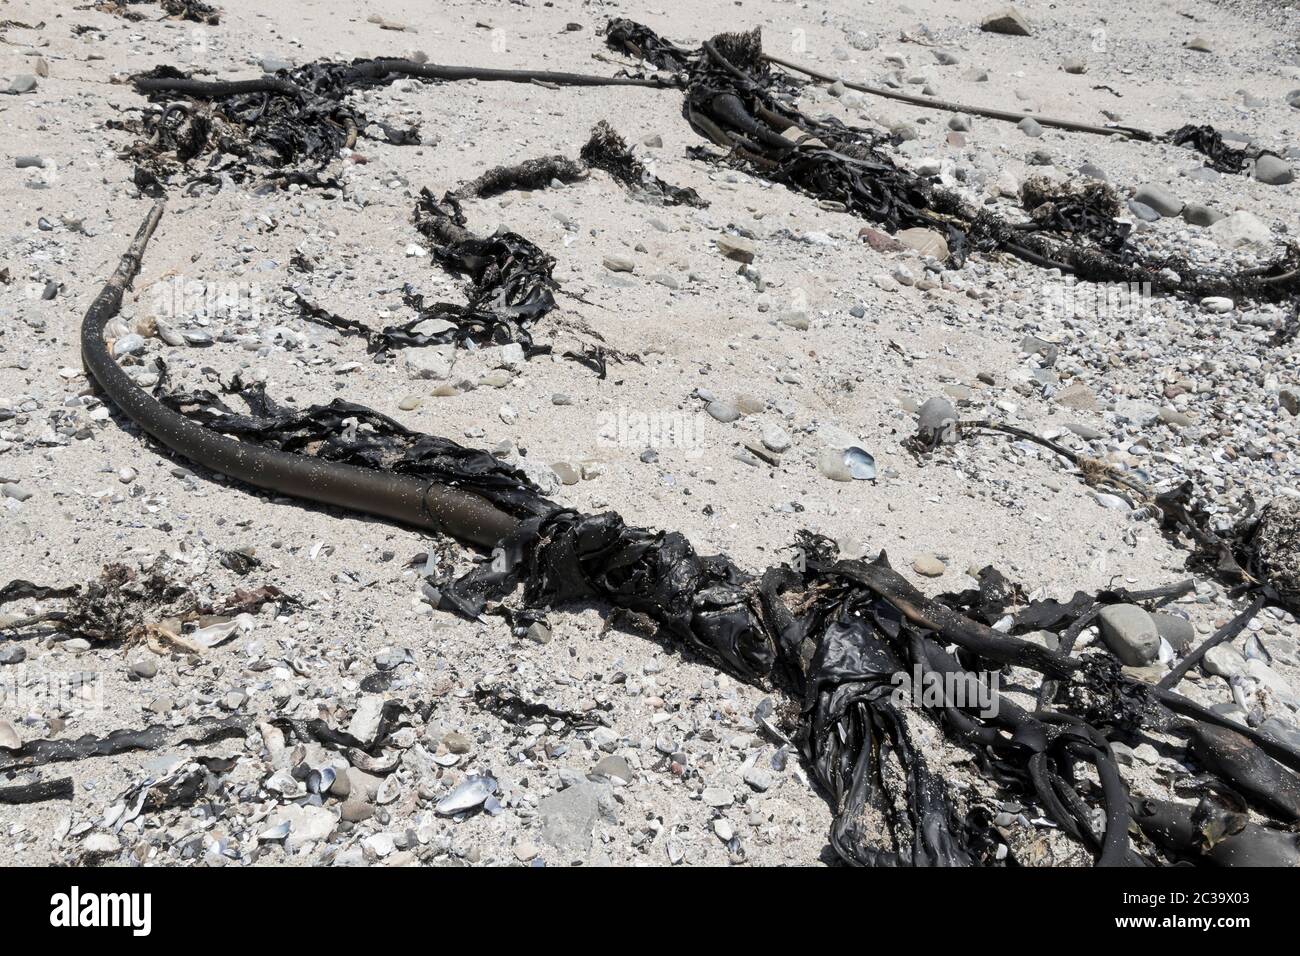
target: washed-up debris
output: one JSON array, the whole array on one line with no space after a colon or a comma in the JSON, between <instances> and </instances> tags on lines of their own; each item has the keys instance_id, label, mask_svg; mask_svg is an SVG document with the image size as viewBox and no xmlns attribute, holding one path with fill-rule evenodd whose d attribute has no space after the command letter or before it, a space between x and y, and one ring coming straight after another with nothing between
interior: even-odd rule
<instances>
[{"instance_id":1,"label":"washed-up debris","mask_svg":"<svg viewBox=\"0 0 1300 956\"><path fill-rule=\"evenodd\" d=\"M1226 146L1220 133L1212 126L1187 124L1170 133L1170 140L1174 145L1189 146L1209 159L1208 165L1221 172L1230 173L1241 173L1246 169L1250 156L1243 150L1239 150Z\"/></svg>"},{"instance_id":2,"label":"washed-up debris","mask_svg":"<svg viewBox=\"0 0 1300 956\"><path fill-rule=\"evenodd\" d=\"M708 203L692 189L670 185L650 172L632 153L621 136L604 120L594 127L590 138L581 150L580 157L588 166L603 170L636 195L670 205L682 204L700 208L708 207Z\"/></svg>"},{"instance_id":3,"label":"washed-up debris","mask_svg":"<svg viewBox=\"0 0 1300 956\"><path fill-rule=\"evenodd\" d=\"M267 396L263 383L234 382L229 391L242 397L250 408L250 414L237 414L212 392L173 393L161 389L158 400L214 431L287 452L310 453L323 459L405 474L436 475L478 494L508 512L522 516L540 513L551 507L520 487L527 487L524 475L486 451L467 448L453 441L412 431L394 420L367 407L336 399L328 405L296 409L280 406Z\"/></svg>"},{"instance_id":4,"label":"washed-up debris","mask_svg":"<svg viewBox=\"0 0 1300 956\"><path fill-rule=\"evenodd\" d=\"M748 681L779 683L803 704L802 720L791 736L837 811L830 841L841 858L852 863L935 865L995 864L1011 852L979 797L957 797L917 746L918 720L934 720L952 743L983 755L989 781L1031 803L1102 864L1163 861L1156 850L1133 846L1128 832L1133 810L1110 740L1150 730L1190 737L1235 786L1254 796L1281 786L1290 793L1300 751L1173 693L1127 677L1107 651L1072 652L1079 621L1111 598L1078 594L1069 604L1031 602L1006 625L1002 619L1024 592L989 574L974 603L960 594L927 599L892 569L883 553L876 561L842 560L830 540L805 534L800 541L801 561L751 576L724 556L699 556L683 535L627 526L617 514L583 515L548 502L520 473L494 468L484 488L519 518L513 532L498 538L493 558L438 589L445 606L478 620L491 602L521 587L524 606L538 610L575 601L595 600L657 620L666 634ZM906 709L895 699L896 674L960 679L981 689L974 702L945 690ZM1031 713L1001 693L988 675L1009 665L1041 674L1040 707ZM317 457L355 442L341 437L356 424L337 414L311 416L317 440L296 450ZM440 813L454 815L488 804L497 782L473 777L437 805ZM362 742L319 721L305 726L281 720L298 733L346 750L354 767L367 753ZM389 434L411 444L448 448L447 441L389 428ZM1056 628L1059 651L1019 635ZM245 440L260 432L274 442L284 441L279 429L254 420ZM146 415L139 389L115 399ZM382 416L351 405L354 415L382 424ZM359 485L352 507L374 508ZM1096 781L1077 775L1078 762L1091 765ZM1206 749L1205 740L1231 740L1231 748ZM102 742L93 739L75 753L98 752ZM393 462L377 459L368 467L391 467ZM1265 813L1282 805L1261 800ZM23 745L28 753L51 741ZM1233 731L1229 739L1206 726Z\"/></svg>"},{"instance_id":5,"label":"washed-up debris","mask_svg":"<svg viewBox=\"0 0 1300 956\"><path fill-rule=\"evenodd\" d=\"M1088 485L1109 485L1147 510L1139 513L1154 517L1169 538L1192 551L1189 567L1219 579L1239 593L1259 591L1265 600L1293 610L1300 609L1300 504L1289 496L1280 496L1261 513L1244 515L1225 533L1211 528L1211 517L1190 478L1161 493L1111 463L1075 451L1031 431L1002 423L985 421L953 421L952 435L964 435L979 431L997 431L1044 447L1073 464ZM950 431L937 431L921 416L909 447L921 454L935 451Z\"/></svg>"},{"instance_id":6,"label":"washed-up debris","mask_svg":"<svg viewBox=\"0 0 1300 956\"><path fill-rule=\"evenodd\" d=\"M224 758L199 758L191 761L182 761L171 771L158 778L150 777L128 788L108 810L103 825L117 832L142 814L160 812L164 810L191 806L204 797L217 797L222 789L221 776L233 767L235 760Z\"/></svg>"},{"instance_id":7,"label":"washed-up debris","mask_svg":"<svg viewBox=\"0 0 1300 956\"><path fill-rule=\"evenodd\" d=\"M455 191L459 198L485 198L509 191L532 191L548 187L554 181L569 184L587 179L588 171L582 164L558 155L523 161L516 165L493 167Z\"/></svg>"},{"instance_id":8,"label":"washed-up debris","mask_svg":"<svg viewBox=\"0 0 1300 956\"><path fill-rule=\"evenodd\" d=\"M220 13L218 9L200 0L98 0L90 6L100 12L120 16L127 20L136 21L146 20L148 15L136 8L146 3L157 3L162 9L169 19L182 20L216 26L220 21Z\"/></svg>"},{"instance_id":9,"label":"washed-up debris","mask_svg":"<svg viewBox=\"0 0 1300 956\"><path fill-rule=\"evenodd\" d=\"M0 804L24 804L42 802L53 800L71 800L74 795L74 784L72 778L66 777L48 781L41 781L30 784L0 787Z\"/></svg>"},{"instance_id":10,"label":"washed-up debris","mask_svg":"<svg viewBox=\"0 0 1300 956\"><path fill-rule=\"evenodd\" d=\"M167 572L164 561L159 560L142 573L117 563L104 566L98 579L81 588L41 588L24 581L9 582L0 592L0 599L11 600L21 597L71 597L64 608L9 622L6 627L16 629L55 620L63 633L100 643L144 642L154 646L169 644L193 651L212 646L232 636L236 628L252 626L248 615L268 603L288 602L287 596L271 585L250 591L239 590L215 604L202 601L189 588L176 582ZM183 624L206 619L206 626L188 636L182 633Z\"/></svg>"},{"instance_id":11,"label":"washed-up debris","mask_svg":"<svg viewBox=\"0 0 1300 956\"><path fill-rule=\"evenodd\" d=\"M43 600L49 598L61 598L73 596L78 593L79 587L74 585L65 587L38 585L24 579L14 579L0 587L0 605L16 600L27 599Z\"/></svg>"},{"instance_id":12,"label":"washed-up debris","mask_svg":"<svg viewBox=\"0 0 1300 956\"><path fill-rule=\"evenodd\" d=\"M488 774L476 775L472 774L438 802L435 808L437 813L444 816L454 816L483 808L491 812L494 808L491 804L495 804L494 796L498 788L497 780Z\"/></svg>"},{"instance_id":13,"label":"washed-up debris","mask_svg":"<svg viewBox=\"0 0 1300 956\"><path fill-rule=\"evenodd\" d=\"M388 85L404 77L422 81L491 80L515 82L541 81L555 85L663 85L655 80L560 73L456 67L394 59L360 59L347 63L317 61L259 79L228 82L201 80L171 66L160 66L131 78L137 89L148 96L152 104L140 120L116 121L110 125L139 136L124 156L136 163L135 184L148 195L159 196L166 186L184 175L186 184L203 183L220 185L224 176L234 181L341 190L342 182L326 168L340 159L340 149L353 147L360 137L376 136L393 145L418 145L421 140L417 126L398 127L368 116L346 101L351 91Z\"/></svg>"},{"instance_id":14,"label":"washed-up debris","mask_svg":"<svg viewBox=\"0 0 1300 956\"><path fill-rule=\"evenodd\" d=\"M0 754L0 773L24 770L52 763L66 762L143 750L155 750L166 747L197 746L247 736L250 726L248 718L234 716L223 718L210 718L202 720L190 727L177 728L164 725L151 725L140 730L115 730L102 737L87 734L75 739L52 738L28 741L15 751L7 750Z\"/></svg>"},{"instance_id":15,"label":"washed-up debris","mask_svg":"<svg viewBox=\"0 0 1300 956\"><path fill-rule=\"evenodd\" d=\"M1213 295L1277 301L1300 295L1300 246L1290 242L1281 256L1261 269L1226 272L1204 270L1180 256L1153 256L1127 242L1112 225L1098 237L1079 230L1081 207L1076 199L1074 215L1046 216L1027 230L983 208L971 210L957 194L899 166L883 148L885 134L847 126L835 119L814 119L795 107L792 79L772 71L757 29L746 34L722 34L690 52L652 40L650 28L616 19L606 27L606 42L618 51L635 55L645 50L656 51L648 62L662 69L674 64L685 93L684 113L695 132L728 151L723 160L749 172L842 208L894 232L909 227L927 227L945 236L951 260L960 264L971 251L1005 252L1042 268L1056 268L1090 282L1143 283L1154 292L1198 300Z\"/></svg>"},{"instance_id":16,"label":"washed-up debris","mask_svg":"<svg viewBox=\"0 0 1300 956\"><path fill-rule=\"evenodd\" d=\"M1033 177L1021 186L1021 197L1025 209L1030 212L1034 227L1065 235L1076 234L1086 237L1109 251L1118 252L1128 239L1131 229L1129 224L1116 221L1121 209L1119 198L1108 184L1096 181L1057 183L1042 177Z\"/></svg>"},{"instance_id":17,"label":"washed-up debris","mask_svg":"<svg viewBox=\"0 0 1300 956\"><path fill-rule=\"evenodd\" d=\"M702 208L708 205L694 190L670 185L650 172L635 156L622 138L607 121L602 120L593 128L590 138L580 151L580 162L558 155L529 160L516 165L492 168L454 191L456 198L485 197L511 190L538 190L555 182L572 183L587 179L591 168L601 169L639 198L646 201L669 205L684 204Z\"/></svg>"},{"instance_id":18,"label":"washed-up debris","mask_svg":"<svg viewBox=\"0 0 1300 956\"><path fill-rule=\"evenodd\" d=\"M561 732L566 733L574 729L589 728L602 724L602 715L596 712L586 714L557 709L543 703L528 701L500 686L478 687L475 692L475 701L482 708L510 725L536 721L557 722L564 725Z\"/></svg>"}]
</instances>

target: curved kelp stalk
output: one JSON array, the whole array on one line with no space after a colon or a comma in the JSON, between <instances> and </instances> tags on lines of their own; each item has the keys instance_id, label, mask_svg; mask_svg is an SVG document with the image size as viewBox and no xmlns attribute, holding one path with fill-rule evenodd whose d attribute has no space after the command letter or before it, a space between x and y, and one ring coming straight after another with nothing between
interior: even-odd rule
<instances>
[{"instance_id":1,"label":"curved kelp stalk","mask_svg":"<svg viewBox=\"0 0 1300 956\"><path fill-rule=\"evenodd\" d=\"M325 462L302 455L267 449L221 436L160 403L133 383L111 356L104 339L104 327L119 312L123 293L139 270L143 253L165 209L159 202L149 212L116 269L85 314L81 332L82 355L85 368L115 405L153 438L197 464L263 489L341 507L349 507L410 525L445 532L477 545L492 545L515 527L514 520L479 496L450 485L348 465Z\"/></svg>"},{"instance_id":2,"label":"curved kelp stalk","mask_svg":"<svg viewBox=\"0 0 1300 956\"><path fill-rule=\"evenodd\" d=\"M1190 858L1213 863L1285 859L1294 848L1267 826L1233 830L1231 852L1201 849L1154 826L1139 846L1130 843L1130 823L1149 821L1151 808L1130 796L1111 746L1155 733L1188 739L1186 760L1199 763L1234 802L1288 825L1300 815L1300 751L1175 694L1128 678L1103 650L1072 656L1074 637L1105 603L1166 601L1187 592L1186 584L1140 593L1120 589L1058 601L1025 602L1022 590L987 568L977 591L927 598L891 569L883 553L875 562L839 560L833 542L804 532L798 542L803 561L750 575L724 555L700 556L683 535L627 526L618 514L583 515L549 501L521 474L482 452L414 432L371 409L341 401L302 410L278 407L257 387L231 382L253 411L237 414L208 392L163 396L166 405L140 391L111 359L102 337L163 210L156 205L85 318L82 348L87 367L110 399L158 441L196 462L250 484L427 528L494 551L492 559L433 588L441 607L477 619L521 587L523 607L511 613L517 626L567 602L591 601L647 615L673 639L749 683L782 688L798 706L779 725L763 718L765 731L796 746L835 810L830 842L842 861L868 865L984 865L1016 860L1007 832L993 825L995 803L1009 793L1034 806L1101 866ZM920 743L925 720L937 724L950 744L972 751L989 796L976 787L956 788ZM1028 710L999 691L998 674L1010 666L1041 676L1038 704ZM1059 651L1020 636L1038 629L1063 635Z\"/></svg>"}]
</instances>

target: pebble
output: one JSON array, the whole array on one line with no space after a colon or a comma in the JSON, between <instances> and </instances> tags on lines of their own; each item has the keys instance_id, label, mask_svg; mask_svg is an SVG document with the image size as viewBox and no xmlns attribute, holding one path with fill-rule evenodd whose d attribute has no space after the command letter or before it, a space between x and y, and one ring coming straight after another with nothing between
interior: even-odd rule
<instances>
[{"instance_id":1,"label":"pebble","mask_svg":"<svg viewBox=\"0 0 1300 956\"><path fill-rule=\"evenodd\" d=\"M378 731L382 717L384 700L380 694L364 695L358 702L356 708L347 728L347 732L368 746L374 739Z\"/></svg>"},{"instance_id":2,"label":"pebble","mask_svg":"<svg viewBox=\"0 0 1300 956\"><path fill-rule=\"evenodd\" d=\"M1209 674L1229 679L1246 674L1246 661L1238 651L1226 644L1220 644L1207 651L1202 660L1202 667Z\"/></svg>"},{"instance_id":3,"label":"pebble","mask_svg":"<svg viewBox=\"0 0 1300 956\"><path fill-rule=\"evenodd\" d=\"M981 22L981 30L1000 34L1027 37L1032 35L1033 31L1027 20L1013 7L1008 6L985 16Z\"/></svg>"},{"instance_id":4,"label":"pebble","mask_svg":"<svg viewBox=\"0 0 1300 956\"><path fill-rule=\"evenodd\" d=\"M1272 231L1256 215L1244 210L1239 210L1211 224L1208 228L1210 233L1219 244L1229 249L1236 249L1249 246L1265 249L1271 247L1274 241Z\"/></svg>"},{"instance_id":5,"label":"pebble","mask_svg":"<svg viewBox=\"0 0 1300 956\"><path fill-rule=\"evenodd\" d=\"M1134 196L1135 201L1151 208L1161 216L1171 217L1176 216L1181 212L1185 204L1162 185L1154 183L1147 183L1138 187Z\"/></svg>"},{"instance_id":6,"label":"pebble","mask_svg":"<svg viewBox=\"0 0 1300 956\"><path fill-rule=\"evenodd\" d=\"M133 661L130 666L130 673L135 677L143 679L151 679L155 677L159 671L159 667L155 659L149 658L140 658Z\"/></svg>"},{"instance_id":7,"label":"pebble","mask_svg":"<svg viewBox=\"0 0 1300 956\"><path fill-rule=\"evenodd\" d=\"M723 256L731 260L747 264L752 263L755 258L755 248L753 243L744 237L732 235L723 235L716 240L717 247Z\"/></svg>"},{"instance_id":8,"label":"pebble","mask_svg":"<svg viewBox=\"0 0 1300 956\"><path fill-rule=\"evenodd\" d=\"M585 780L542 798L536 806L540 823L538 835L543 843L569 853L584 854L592 847L592 832L597 822L607 811L602 812L602 796L598 785Z\"/></svg>"},{"instance_id":9,"label":"pebble","mask_svg":"<svg viewBox=\"0 0 1300 956\"><path fill-rule=\"evenodd\" d=\"M791 447L792 441L788 433L778 425L771 424L764 427L761 434L762 444L769 450L776 453L782 453Z\"/></svg>"},{"instance_id":10,"label":"pebble","mask_svg":"<svg viewBox=\"0 0 1300 956\"><path fill-rule=\"evenodd\" d=\"M1159 636L1164 640L1177 652L1181 654L1189 648L1195 638L1195 628L1186 618L1166 612L1157 611L1150 614L1154 622Z\"/></svg>"},{"instance_id":11,"label":"pebble","mask_svg":"<svg viewBox=\"0 0 1300 956\"><path fill-rule=\"evenodd\" d=\"M1225 218L1225 214L1204 205L1189 202L1182 210L1182 217L1188 224L1204 227L1212 226L1221 219Z\"/></svg>"},{"instance_id":12,"label":"pebble","mask_svg":"<svg viewBox=\"0 0 1300 956\"><path fill-rule=\"evenodd\" d=\"M917 574L927 577L941 577L946 571L946 564L932 554L925 553L915 557L912 563L912 568Z\"/></svg>"},{"instance_id":13,"label":"pebble","mask_svg":"<svg viewBox=\"0 0 1300 956\"><path fill-rule=\"evenodd\" d=\"M1271 185L1285 185L1294 181L1294 172L1291 166L1284 160L1276 156L1266 154L1259 157L1255 164L1254 176L1258 181Z\"/></svg>"},{"instance_id":14,"label":"pebble","mask_svg":"<svg viewBox=\"0 0 1300 956\"><path fill-rule=\"evenodd\" d=\"M449 346L428 346L406 349L403 355L403 360L409 376L416 379L442 380L451 376L454 360L454 349Z\"/></svg>"},{"instance_id":15,"label":"pebble","mask_svg":"<svg viewBox=\"0 0 1300 956\"><path fill-rule=\"evenodd\" d=\"M21 484L14 482L0 483L0 496L22 502L26 501L32 497L33 493Z\"/></svg>"},{"instance_id":16,"label":"pebble","mask_svg":"<svg viewBox=\"0 0 1300 956\"><path fill-rule=\"evenodd\" d=\"M723 423L731 423L737 421L741 416L739 409L732 403L721 400L716 400L708 403L705 408L707 413L716 420Z\"/></svg>"},{"instance_id":17,"label":"pebble","mask_svg":"<svg viewBox=\"0 0 1300 956\"><path fill-rule=\"evenodd\" d=\"M635 271L635 262L629 258L618 256L605 256L602 261L605 268L613 272L631 273Z\"/></svg>"},{"instance_id":18,"label":"pebble","mask_svg":"<svg viewBox=\"0 0 1300 956\"><path fill-rule=\"evenodd\" d=\"M730 789L718 787L706 787L700 796L705 804L716 809L726 808L734 804L734 796Z\"/></svg>"},{"instance_id":19,"label":"pebble","mask_svg":"<svg viewBox=\"0 0 1300 956\"><path fill-rule=\"evenodd\" d=\"M1033 138L1040 138L1043 134L1043 128L1036 120L1031 117L1024 117L1017 125L1021 132L1027 136Z\"/></svg>"},{"instance_id":20,"label":"pebble","mask_svg":"<svg viewBox=\"0 0 1300 956\"><path fill-rule=\"evenodd\" d=\"M1155 622L1146 610L1134 604L1116 604L1105 607L1099 615L1101 635L1106 646L1126 665L1140 667L1156 661L1160 646L1160 638Z\"/></svg>"},{"instance_id":21,"label":"pebble","mask_svg":"<svg viewBox=\"0 0 1300 956\"><path fill-rule=\"evenodd\" d=\"M19 74L12 79L7 88L6 92L10 94L24 94L34 91L38 86L36 77L29 74Z\"/></svg>"},{"instance_id":22,"label":"pebble","mask_svg":"<svg viewBox=\"0 0 1300 956\"><path fill-rule=\"evenodd\" d=\"M551 467L564 485L576 485L581 479L581 473L579 467L567 461L553 462Z\"/></svg>"}]
</instances>

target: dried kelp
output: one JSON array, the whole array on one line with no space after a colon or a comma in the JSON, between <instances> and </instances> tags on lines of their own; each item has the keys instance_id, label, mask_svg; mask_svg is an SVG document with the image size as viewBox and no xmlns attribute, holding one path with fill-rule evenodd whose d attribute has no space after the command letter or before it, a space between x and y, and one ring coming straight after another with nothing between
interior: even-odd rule
<instances>
[{"instance_id":1,"label":"dried kelp","mask_svg":"<svg viewBox=\"0 0 1300 956\"><path fill-rule=\"evenodd\" d=\"M582 164L559 155L555 155L525 161L515 165L493 167L471 181L457 188L454 193L461 198L485 198L509 191L530 191L545 188L553 182L572 183L584 180L588 175L588 171Z\"/></svg>"},{"instance_id":2,"label":"dried kelp","mask_svg":"<svg viewBox=\"0 0 1300 956\"><path fill-rule=\"evenodd\" d=\"M66 777L48 781L40 781L30 784L0 787L0 804L27 804L60 799L71 800L74 795L74 786L72 778Z\"/></svg>"},{"instance_id":3,"label":"dried kelp","mask_svg":"<svg viewBox=\"0 0 1300 956\"><path fill-rule=\"evenodd\" d=\"M375 330L359 321L332 313L294 289L288 290L301 318L364 339L371 354L383 354L402 348L447 345L476 348L514 343L522 346L526 358L550 352L549 346L535 346L530 330L533 324L556 307L554 294L559 287L552 274L556 261L532 242L512 232L500 231L489 237L479 237L468 231L458 192L448 192L440 202L425 188L413 212L416 229L431 243L433 260L452 274L467 278L466 303L429 302L409 284L404 289L403 302L416 313L413 318ZM492 175L486 180L501 186L509 177Z\"/></svg>"},{"instance_id":4,"label":"dried kelp","mask_svg":"<svg viewBox=\"0 0 1300 956\"><path fill-rule=\"evenodd\" d=\"M341 182L325 168L340 158L341 148L354 146L360 136L376 136L396 145L419 144L419 131L416 127L397 128L369 118L344 100L353 89L390 83L399 77L395 74L374 76L359 68L357 63L313 63L263 79L230 84L208 84L172 67L160 66L133 79L138 88L152 101L138 122L115 124L140 136L123 157L136 162L135 184L145 193L158 196L171 181L184 175L187 183L220 184L225 177L236 183L298 184L318 188L341 189Z\"/></svg>"},{"instance_id":5,"label":"dried kelp","mask_svg":"<svg viewBox=\"0 0 1300 956\"><path fill-rule=\"evenodd\" d=\"M608 122L602 120L593 128L590 138L580 151L580 162L557 155L530 160L514 165L491 168L472 181L449 193L459 199L490 196L512 190L534 190L546 187L554 181L573 183L587 178L590 168L601 169L643 201L671 205L685 204L704 209L709 204L692 189L673 186L653 174L633 154L623 139Z\"/></svg>"},{"instance_id":6,"label":"dried kelp","mask_svg":"<svg viewBox=\"0 0 1300 956\"><path fill-rule=\"evenodd\" d=\"M39 585L23 579L14 579L0 587L0 605L12 601L24 599L33 599L42 600L48 598L61 598L75 595L79 589L76 585L64 587Z\"/></svg>"},{"instance_id":7,"label":"dried kelp","mask_svg":"<svg viewBox=\"0 0 1300 956\"><path fill-rule=\"evenodd\" d=\"M830 201L889 230L911 227L931 228L945 235L952 260L959 263L972 251L1005 252L1044 268L1055 268L1090 282L1145 283L1155 293L1198 299L1212 294L1278 302L1300 295L1300 246L1290 242L1282 255L1262 269L1237 272L1207 271L1181 256L1155 256L1131 244L1120 230L1095 217L1095 207L1076 204L1024 226L1005 220L985 208L971 209L957 194L897 165L881 147L886 136L833 121L812 119L795 107L792 80L772 70L757 30L744 34L723 34L690 51L659 41L647 27L616 19L605 30L608 45L631 56L654 50L653 65L675 69L685 92L683 113L697 133L728 151L728 161L754 174L821 200Z\"/></svg>"},{"instance_id":8,"label":"dried kelp","mask_svg":"<svg viewBox=\"0 0 1300 956\"><path fill-rule=\"evenodd\" d=\"M527 700L503 687L494 685L489 687L477 687L474 694L475 702L480 708L494 715L504 722L512 725L542 721L560 725L558 733L564 734L576 729L591 728L609 723L599 712L583 713L558 709L544 703Z\"/></svg>"},{"instance_id":9,"label":"dried kelp","mask_svg":"<svg viewBox=\"0 0 1300 956\"><path fill-rule=\"evenodd\" d=\"M257 388L243 390L246 400L272 414L237 417L203 402L188 410L207 426L275 447L462 484L524 519L487 560L464 575L437 582L442 607L476 619L522 587L516 619L535 617L551 607L594 600L649 616L675 640L745 680L782 686L802 703L804 717L793 737L837 811L831 841L842 860L867 864L995 864L1009 852L978 792L955 793L918 746L919 720L935 720L952 744L973 750L990 784L1033 806L1105 864L1161 860L1129 844L1130 799L1109 744L1148 730L1203 739L1223 726L1242 738L1231 773L1246 792L1291 784L1300 753L1176 695L1125 677L1116 660L1097 648L1075 656L1073 639L1107 602L1161 602L1187 592L1187 583L1147 592L1078 593L1069 602L1028 602L1023 589L988 568L973 591L928 600L890 568L884 556L874 562L838 560L833 543L811 535L801 538L799 569L781 565L755 577L724 556L700 556L681 534L628 527L617 514L582 515L548 502L518 471L443 439L414 434L369 409L337 402L298 413L276 412ZM996 675L1008 666L1036 671L1044 678L1040 709L1029 712L998 691ZM900 674L935 681L943 688L936 698L898 699ZM1062 636L1057 652L1018 636L1041 629ZM968 681L982 688L987 707L953 694L951 689ZM1093 767L1092 782L1076 770L1080 761Z\"/></svg>"},{"instance_id":10,"label":"dried kelp","mask_svg":"<svg viewBox=\"0 0 1300 956\"><path fill-rule=\"evenodd\" d=\"M1021 197L1024 208L1031 214L1033 228L1053 231L1065 235L1077 234L1092 240L1108 251L1119 252L1129 238L1131 225L1117 221L1122 209L1119 198L1109 184L1093 181L1058 184L1041 176L1027 180L1021 187Z\"/></svg>"},{"instance_id":11,"label":"dried kelp","mask_svg":"<svg viewBox=\"0 0 1300 956\"><path fill-rule=\"evenodd\" d=\"M1214 530L1213 517L1190 478L1161 493L1105 461L1075 451L1031 431L987 420L953 422L953 429L940 432L919 420L917 433L905 442L918 458L941 449L944 435L963 436L979 431L996 431L1045 447L1074 465L1085 484L1110 487L1137 500L1145 515L1156 518L1163 533L1176 545L1190 550L1189 568L1217 579L1238 594L1259 593L1262 599L1300 613L1300 500L1282 494L1260 513L1248 512L1224 531Z\"/></svg>"},{"instance_id":12,"label":"dried kelp","mask_svg":"<svg viewBox=\"0 0 1300 956\"><path fill-rule=\"evenodd\" d=\"M428 189L423 189L414 211L415 228L431 243L433 257L443 268L468 279L466 307L445 303L426 304L418 294L408 293L406 303L419 312L418 318L404 331L410 333L432 318L449 322L456 329L447 340L463 341L471 338L477 345L516 342L528 351L533 345L528 329L536 321L555 308L554 291L559 287L552 275L556 261L530 241L512 232L500 232L488 237L478 237L465 228L466 219L456 196L449 192L439 203Z\"/></svg>"},{"instance_id":13,"label":"dried kelp","mask_svg":"<svg viewBox=\"0 0 1300 956\"><path fill-rule=\"evenodd\" d=\"M487 451L466 448L453 441L412 431L389 417L361 405L337 399L328 404L299 409L279 405L266 395L263 384L237 381L229 385L228 394L238 394L249 405L250 413L236 413L218 396L208 391L170 392L160 380L159 401L214 431L267 447L380 470L425 476L441 475L443 480L481 495L503 510L521 517L544 514L555 506L536 496L523 473L499 461Z\"/></svg>"},{"instance_id":14,"label":"dried kelp","mask_svg":"<svg viewBox=\"0 0 1300 956\"><path fill-rule=\"evenodd\" d=\"M238 183L253 181L283 186L294 183L313 188L339 189L341 182L324 171L344 147L351 147L363 136L400 146L420 143L418 126L397 127L365 115L347 99L354 90L388 85L403 78L424 82L474 80L582 86L661 86L655 79L598 76L559 72L461 67L387 58L354 60L348 63L317 61L259 79L224 82L199 79L165 64L131 79L152 104L139 121L109 123L110 127L125 129L139 136L125 156L137 162L135 181L140 190L155 196L182 173L190 177L187 182L219 184L225 176ZM208 161L202 169L194 168L199 160Z\"/></svg>"},{"instance_id":15,"label":"dried kelp","mask_svg":"<svg viewBox=\"0 0 1300 956\"><path fill-rule=\"evenodd\" d=\"M170 19L182 20L216 26L220 21L219 9L200 0L99 0L90 7L101 12L116 15L132 21L139 21L145 19L147 15L135 8L144 4L156 2Z\"/></svg>"},{"instance_id":16,"label":"dried kelp","mask_svg":"<svg viewBox=\"0 0 1300 956\"><path fill-rule=\"evenodd\" d=\"M684 204L699 208L706 208L708 203L691 188L673 186L650 172L632 153L620 135L604 120L594 127L590 138L581 150L580 157L588 166L603 170L635 194L656 202L672 205Z\"/></svg>"},{"instance_id":17,"label":"dried kelp","mask_svg":"<svg viewBox=\"0 0 1300 956\"><path fill-rule=\"evenodd\" d=\"M1175 146L1188 146L1207 157L1209 166L1221 172L1230 173L1239 173L1245 170L1249 161L1249 156L1246 151L1233 149L1225 144L1222 136L1213 126L1187 124L1168 134L1169 141Z\"/></svg>"},{"instance_id":18,"label":"dried kelp","mask_svg":"<svg viewBox=\"0 0 1300 956\"><path fill-rule=\"evenodd\" d=\"M286 606L296 602L271 585L251 590L240 590L215 604L203 601L192 590L174 579L161 559L142 572L115 562L102 567L99 577L82 587L44 588L22 581L11 582L0 589L0 601L28 598L68 598L63 608L11 622L7 627L18 628L54 620L63 633L100 643L145 642L155 645L166 641L189 651L197 651L178 631L184 624L206 616L228 616L254 612L270 602Z\"/></svg>"},{"instance_id":19,"label":"dried kelp","mask_svg":"<svg viewBox=\"0 0 1300 956\"><path fill-rule=\"evenodd\" d=\"M227 717L216 719L205 719L188 728L176 728L163 725L151 725L140 730L120 729L101 737L88 734L74 739L52 738L25 742L18 750L8 750L0 754L0 760L6 761L0 768L0 773L24 770L48 764L66 762L143 750L155 750L166 747L197 746L247 736L250 724L247 717Z\"/></svg>"}]
</instances>

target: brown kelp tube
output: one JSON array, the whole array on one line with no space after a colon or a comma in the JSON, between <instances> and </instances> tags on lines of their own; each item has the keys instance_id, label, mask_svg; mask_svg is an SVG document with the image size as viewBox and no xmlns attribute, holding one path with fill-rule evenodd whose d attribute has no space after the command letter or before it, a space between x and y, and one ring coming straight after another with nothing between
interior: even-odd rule
<instances>
[{"instance_id":1,"label":"brown kelp tube","mask_svg":"<svg viewBox=\"0 0 1300 956\"><path fill-rule=\"evenodd\" d=\"M473 493L413 476L387 473L261 447L227 438L194 422L162 404L139 388L111 357L104 339L104 327L119 311L123 293L138 272L143 253L163 213L164 203L154 204L115 271L87 311L80 333L84 366L116 406L152 437L191 461L260 488L336 506L347 507L419 527L447 533L473 544L491 546L515 528L515 520Z\"/></svg>"}]
</instances>

